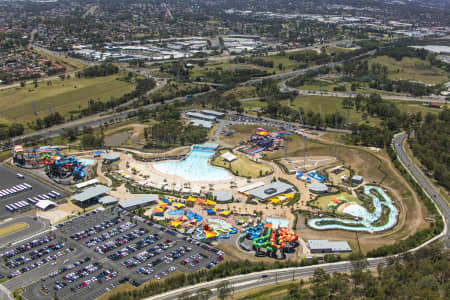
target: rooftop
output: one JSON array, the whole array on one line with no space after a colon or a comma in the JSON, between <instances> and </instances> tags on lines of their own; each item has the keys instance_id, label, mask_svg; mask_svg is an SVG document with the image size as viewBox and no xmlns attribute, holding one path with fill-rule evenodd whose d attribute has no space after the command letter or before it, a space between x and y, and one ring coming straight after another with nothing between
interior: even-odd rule
<instances>
[{"instance_id":1,"label":"rooftop","mask_svg":"<svg viewBox=\"0 0 450 300\"><path fill-rule=\"evenodd\" d=\"M284 193L288 191L293 189L293 186L289 184L280 181L276 181L268 185L263 186L249 191L248 192L249 195L254 196L260 199L265 200L279 194Z\"/></svg>"},{"instance_id":2,"label":"rooftop","mask_svg":"<svg viewBox=\"0 0 450 300\"><path fill-rule=\"evenodd\" d=\"M72 198L76 201L83 202L99 196L111 190L110 188L103 185L96 185L85 190L78 194L73 195Z\"/></svg>"},{"instance_id":3,"label":"rooftop","mask_svg":"<svg viewBox=\"0 0 450 300\"><path fill-rule=\"evenodd\" d=\"M197 126L201 126L205 128L210 129L213 127L213 123L209 121L200 120L196 119L190 119L189 121L191 125Z\"/></svg>"},{"instance_id":4,"label":"rooftop","mask_svg":"<svg viewBox=\"0 0 450 300\"><path fill-rule=\"evenodd\" d=\"M142 196L125 200L119 202L119 204L123 209L127 209L132 208L136 206L142 206L147 205L151 203L155 203L159 201L159 199L158 195L153 194L149 194L149 195Z\"/></svg>"},{"instance_id":5,"label":"rooftop","mask_svg":"<svg viewBox=\"0 0 450 300\"><path fill-rule=\"evenodd\" d=\"M214 192L213 196L214 196L215 201L220 202L225 202L232 201L232 197L233 199L232 193L226 192Z\"/></svg>"},{"instance_id":6,"label":"rooftop","mask_svg":"<svg viewBox=\"0 0 450 300\"><path fill-rule=\"evenodd\" d=\"M49 200L40 200L34 205L40 209L45 210L50 207L53 206L54 208L55 204L55 203Z\"/></svg>"},{"instance_id":7,"label":"rooftop","mask_svg":"<svg viewBox=\"0 0 450 300\"><path fill-rule=\"evenodd\" d=\"M195 112L188 112L185 114L189 117L201 119L211 121L216 121L216 117L209 115L204 114Z\"/></svg>"},{"instance_id":8,"label":"rooftop","mask_svg":"<svg viewBox=\"0 0 450 300\"><path fill-rule=\"evenodd\" d=\"M118 201L118 199L112 196L108 195L106 196L105 196L99 199L99 203L104 204L102 205L107 205L117 203Z\"/></svg>"},{"instance_id":9,"label":"rooftop","mask_svg":"<svg viewBox=\"0 0 450 300\"><path fill-rule=\"evenodd\" d=\"M120 154L118 153L105 153L103 156L103 160L119 160L120 158Z\"/></svg>"},{"instance_id":10,"label":"rooftop","mask_svg":"<svg viewBox=\"0 0 450 300\"><path fill-rule=\"evenodd\" d=\"M337 252L352 251L350 246L349 245L346 241L338 241L318 240L309 240L307 243L308 248L312 250L327 250L329 249L334 252Z\"/></svg>"}]
</instances>

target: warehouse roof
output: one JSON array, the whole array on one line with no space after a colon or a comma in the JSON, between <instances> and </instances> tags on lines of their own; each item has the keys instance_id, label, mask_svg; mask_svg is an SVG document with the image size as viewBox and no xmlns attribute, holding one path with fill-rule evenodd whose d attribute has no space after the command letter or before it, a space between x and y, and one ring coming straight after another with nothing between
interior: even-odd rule
<instances>
[{"instance_id":1,"label":"warehouse roof","mask_svg":"<svg viewBox=\"0 0 450 300\"><path fill-rule=\"evenodd\" d=\"M79 189L92 185L97 184L99 182L97 178L90 180L79 183L74 186L78 189Z\"/></svg>"},{"instance_id":2,"label":"warehouse roof","mask_svg":"<svg viewBox=\"0 0 450 300\"><path fill-rule=\"evenodd\" d=\"M118 199L112 196L106 195L108 196L105 196L99 199L99 203L104 204L102 205L107 205L117 203L118 201Z\"/></svg>"},{"instance_id":3,"label":"warehouse roof","mask_svg":"<svg viewBox=\"0 0 450 300\"><path fill-rule=\"evenodd\" d=\"M346 241L338 241L318 240L309 240L307 243L308 248L312 250L330 250L333 252L337 252L352 251L350 246L349 245Z\"/></svg>"},{"instance_id":4,"label":"warehouse roof","mask_svg":"<svg viewBox=\"0 0 450 300\"><path fill-rule=\"evenodd\" d=\"M158 195L152 194L125 200L119 202L119 205L124 209L129 209L138 206L145 206L151 203L155 203L159 201L159 199Z\"/></svg>"},{"instance_id":5,"label":"warehouse roof","mask_svg":"<svg viewBox=\"0 0 450 300\"><path fill-rule=\"evenodd\" d=\"M216 121L216 117L210 115L206 115L201 113L193 112L187 112L186 114L188 117L201 119L211 121Z\"/></svg>"},{"instance_id":6,"label":"warehouse roof","mask_svg":"<svg viewBox=\"0 0 450 300\"><path fill-rule=\"evenodd\" d=\"M254 196L260 199L265 200L279 194L288 192L288 191L293 189L293 186L289 184L280 181L276 181L268 185L263 186L249 191L248 192L249 195Z\"/></svg>"},{"instance_id":7,"label":"warehouse roof","mask_svg":"<svg viewBox=\"0 0 450 300\"><path fill-rule=\"evenodd\" d=\"M190 124L194 126L201 126L205 128L210 129L213 127L213 123L209 121L194 119L190 119Z\"/></svg>"},{"instance_id":8,"label":"warehouse roof","mask_svg":"<svg viewBox=\"0 0 450 300\"><path fill-rule=\"evenodd\" d=\"M225 113L209 110L201 110L201 113L204 114L208 115L212 115L216 117L224 117L225 115Z\"/></svg>"},{"instance_id":9,"label":"warehouse roof","mask_svg":"<svg viewBox=\"0 0 450 300\"><path fill-rule=\"evenodd\" d=\"M96 185L85 190L78 194L73 195L72 198L76 201L83 202L99 196L111 190L110 188L103 185Z\"/></svg>"}]
</instances>

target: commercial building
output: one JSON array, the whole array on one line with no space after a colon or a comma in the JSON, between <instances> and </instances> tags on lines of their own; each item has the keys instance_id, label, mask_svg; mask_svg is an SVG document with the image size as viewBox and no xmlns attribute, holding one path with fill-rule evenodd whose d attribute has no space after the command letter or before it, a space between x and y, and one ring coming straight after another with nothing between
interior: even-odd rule
<instances>
[{"instance_id":1,"label":"commercial building","mask_svg":"<svg viewBox=\"0 0 450 300\"><path fill-rule=\"evenodd\" d=\"M98 179L93 179L86 181L76 184L75 187L77 189L81 189L89 186L92 185L98 184Z\"/></svg>"},{"instance_id":2,"label":"commercial building","mask_svg":"<svg viewBox=\"0 0 450 300\"><path fill-rule=\"evenodd\" d=\"M112 196L108 195L106 196L104 196L99 199L99 203L105 206L110 205L112 205L118 203L118 199Z\"/></svg>"},{"instance_id":3,"label":"commercial building","mask_svg":"<svg viewBox=\"0 0 450 300\"><path fill-rule=\"evenodd\" d=\"M103 163L108 164L112 163L116 161L120 160L120 154L118 153L105 153L103 156Z\"/></svg>"},{"instance_id":4,"label":"commercial building","mask_svg":"<svg viewBox=\"0 0 450 300\"><path fill-rule=\"evenodd\" d=\"M201 120L213 122L216 122L216 117L211 115L206 115L201 113L195 112L187 112L186 115L188 118Z\"/></svg>"},{"instance_id":5,"label":"commercial building","mask_svg":"<svg viewBox=\"0 0 450 300\"><path fill-rule=\"evenodd\" d=\"M310 183L308 187L309 191L316 194L323 194L328 192L328 186L322 183Z\"/></svg>"},{"instance_id":6,"label":"commercial building","mask_svg":"<svg viewBox=\"0 0 450 300\"><path fill-rule=\"evenodd\" d=\"M318 240L310 240L307 242L307 246L311 251L311 253L323 253L344 252L351 252L352 250L348 243L345 241L338 241Z\"/></svg>"},{"instance_id":7,"label":"commercial building","mask_svg":"<svg viewBox=\"0 0 450 300\"><path fill-rule=\"evenodd\" d=\"M223 119L225 117L225 113L209 110L201 110L200 112L204 115L214 116L217 119Z\"/></svg>"},{"instance_id":8,"label":"commercial building","mask_svg":"<svg viewBox=\"0 0 450 300\"><path fill-rule=\"evenodd\" d=\"M256 197L258 199L262 201L268 200L268 199L278 195L281 194L290 193L294 191L294 187L292 185L279 181L277 181L267 185L254 189L250 190L246 193L250 196Z\"/></svg>"},{"instance_id":9,"label":"commercial building","mask_svg":"<svg viewBox=\"0 0 450 300\"><path fill-rule=\"evenodd\" d=\"M355 184L361 184L363 181L363 177L358 175L354 175L351 180L352 180L352 183Z\"/></svg>"},{"instance_id":10,"label":"commercial building","mask_svg":"<svg viewBox=\"0 0 450 300\"><path fill-rule=\"evenodd\" d=\"M150 204L154 204L158 203L159 199L158 195L152 194L125 200L119 202L119 206L124 209L130 210L150 205Z\"/></svg>"},{"instance_id":11,"label":"commercial building","mask_svg":"<svg viewBox=\"0 0 450 300\"><path fill-rule=\"evenodd\" d=\"M195 119L191 119L190 121L189 119L189 123L194 126L201 126L207 129L211 129L213 127L213 123L209 121L199 120Z\"/></svg>"},{"instance_id":12,"label":"commercial building","mask_svg":"<svg viewBox=\"0 0 450 300\"><path fill-rule=\"evenodd\" d=\"M112 189L103 185L97 185L93 187L91 187L79 193L72 196L73 201L77 203L80 207L87 207L89 206L97 203L99 198Z\"/></svg>"}]
</instances>

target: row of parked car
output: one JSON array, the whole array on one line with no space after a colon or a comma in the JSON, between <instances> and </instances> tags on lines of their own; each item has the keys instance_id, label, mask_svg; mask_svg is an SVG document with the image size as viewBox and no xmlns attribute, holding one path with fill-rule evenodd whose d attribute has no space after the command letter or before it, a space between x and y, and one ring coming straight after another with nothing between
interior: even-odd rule
<instances>
[{"instance_id":1,"label":"row of parked car","mask_svg":"<svg viewBox=\"0 0 450 300\"><path fill-rule=\"evenodd\" d=\"M111 219L111 220L103 222L87 229L76 233L70 236L73 239L77 241L81 240L90 236L94 235L122 222L122 219L119 217L115 217Z\"/></svg>"},{"instance_id":2,"label":"row of parked car","mask_svg":"<svg viewBox=\"0 0 450 300\"><path fill-rule=\"evenodd\" d=\"M24 253L34 248L50 242L53 241L53 237L49 236L43 236L43 237L31 241L18 246L14 249L10 249L0 254L1 257L11 258L12 257L16 256L16 255Z\"/></svg>"},{"instance_id":3,"label":"row of parked car","mask_svg":"<svg viewBox=\"0 0 450 300\"><path fill-rule=\"evenodd\" d=\"M147 246L152 244L160 239L159 235L155 233L156 234L151 234L148 236L138 241L134 244L131 244L124 248L119 250L112 254L108 255L108 258L114 261L116 261L122 258L129 256L130 254L135 252Z\"/></svg>"},{"instance_id":4,"label":"row of parked car","mask_svg":"<svg viewBox=\"0 0 450 300\"><path fill-rule=\"evenodd\" d=\"M52 255L50 255L34 263L22 268L19 270L17 270L8 276L8 278L12 278L36 268L41 265L49 262L50 261L55 260L62 256L66 253L66 254L70 253L75 250L72 248L68 248L63 251L59 251Z\"/></svg>"},{"instance_id":5,"label":"row of parked car","mask_svg":"<svg viewBox=\"0 0 450 300\"><path fill-rule=\"evenodd\" d=\"M122 224L118 227L112 229L107 232L103 233L100 235L89 240L84 242L84 245L90 248L100 243L110 239L137 226L136 224L129 222L125 222L127 223Z\"/></svg>"},{"instance_id":6,"label":"row of parked car","mask_svg":"<svg viewBox=\"0 0 450 300\"><path fill-rule=\"evenodd\" d=\"M29 253L29 257L27 257L23 255L14 257L7 260L6 259L5 265L10 268L15 268L19 266L37 259L43 256L47 255L64 247L64 246L63 242L59 244L52 244L46 245L40 249L34 250L33 251Z\"/></svg>"},{"instance_id":7,"label":"row of parked car","mask_svg":"<svg viewBox=\"0 0 450 300\"><path fill-rule=\"evenodd\" d=\"M49 278L53 278L65 272L73 269L76 268L76 267L88 262L92 259L88 257L87 257L83 259L75 262L60 269L49 274Z\"/></svg>"},{"instance_id":8,"label":"row of parked car","mask_svg":"<svg viewBox=\"0 0 450 300\"><path fill-rule=\"evenodd\" d=\"M136 229L131 232L128 233L119 237L114 240L111 240L102 245L95 248L95 251L101 254L103 254L111 251L115 249L148 233L148 230L141 228L140 229Z\"/></svg>"}]
</instances>

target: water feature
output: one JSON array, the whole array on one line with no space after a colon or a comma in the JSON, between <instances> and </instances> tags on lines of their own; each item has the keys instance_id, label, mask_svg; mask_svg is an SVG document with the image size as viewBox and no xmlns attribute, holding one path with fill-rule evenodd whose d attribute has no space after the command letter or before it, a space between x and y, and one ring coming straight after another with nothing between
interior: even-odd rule
<instances>
[{"instance_id":1,"label":"water feature","mask_svg":"<svg viewBox=\"0 0 450 300\"><path fill-rule=\"evenodd\" d=\"M358 220L354 220L335 218L318 218L308 220L308 225L313 228L318 230L331 229L340 229L352 231L383 231L393 227L396 223L396 218L398 211L387 194L379 187L375 186L364 186L364 193L372 198L375 209L373 213L368 212L367 209L355 203L344 208L343 212L360 219ZM382 213L382 205L386 206L389 210L388 220L385 224L378 226L371 225L381 217ZM375 190L384 199L379 199L376 195L372 194L370 190ZM339 224L317 224L324 221L341 223Z\"/></svg>"},{"instance_id":2,"label":"water feature","mask_svg":"<svg viewBox=\"0 0 450 300\"><path fill-rule=\"evenodd\" d=\"M214 150L202 150L193 148L195 149L183 160L179 161L170 161L155 163L153 165L157 170L163 173L179 176L189 181L221 181L233 178L232 177L229 172L221 168L210 166L208 162L210 157L214 154Z\"/></svg>"}]
</instances>

